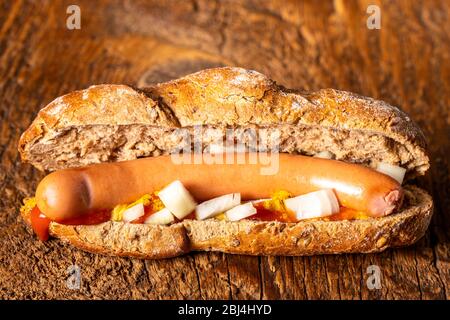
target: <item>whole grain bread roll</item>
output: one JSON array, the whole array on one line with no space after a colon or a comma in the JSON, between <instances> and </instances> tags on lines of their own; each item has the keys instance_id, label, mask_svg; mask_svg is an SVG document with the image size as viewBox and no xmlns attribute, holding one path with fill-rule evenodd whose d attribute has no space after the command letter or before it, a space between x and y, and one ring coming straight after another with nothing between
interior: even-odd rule
<instances>
[{"instance_id":1,"label":"whole grain bread roll","mask_svg":"<svg viewBox=\"0 0 450 320\"><path fill-rule=\"evenodd\" d=\"M186 132L193 138L200 131L203 135L203 152L207 152L211 146L224 140L227 128L232 128L235 140L251 147L244 132L249 129L275 129L281 134L276 142L268 135L259 137L259 143L268 148L279 142L279 152L310 155L323 151L331 152L335 159L374 167L379 161L407 168L407 181L426 172L429 166L424 135L415 123L402 111L384 102L342 91L327 88L316 92L303 92L285 89L256 71L226 67L205 70L171 81L140 89L122 85L98 85L60 97L41 110L19 141L19 151L23 160L42 170L54 170L110 161L121 161L166 154L180 146L178 131ZM408 245L418 240L425 233L432 214L432 198L423 190L408 184L405 188L405 200L401 212L382 218L334 221L311 220L294 223L245 221L231 222L213 220L201 221L188 220L169 226L136 225L118 222L109 222L93 226L68 226L52 222L50 226L51 234L87 251L143 258L158 258L171 257L195 250L208 250L259 255L305 255L352 252L376 252L391 246ZM27 222L29 212L22 214Z\"/></svg>"}]
</instances>

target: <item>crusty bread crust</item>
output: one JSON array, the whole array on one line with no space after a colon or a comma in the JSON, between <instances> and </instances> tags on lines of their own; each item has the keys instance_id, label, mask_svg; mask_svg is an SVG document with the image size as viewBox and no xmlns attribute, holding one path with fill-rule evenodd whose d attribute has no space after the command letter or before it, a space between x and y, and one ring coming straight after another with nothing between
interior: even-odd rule
<instances>
[{"instance_id":1,"label":"crusty bread crust","mask_svg":"<svg viewBox=\"0 0 450 320\"><path fill-rule=\"evenodd\" d=\"M181 255L190 251L190 242L183 224L178 223L170 226L166 226L139 224L134 224L112 221L95 225L65 225L54 222L51 222L49 228L50 235L81 249L89 252L119 256L123 256L147 259L158 259L174 257ZM21 211L22 218L31 227L30 215L31 211Z\"/></svg>"},{"instance_id":2,"label":"crusty bread crust","mask_svg":"<svg viewBox=\"0 0 450 320\"><path fill-rule=\"evenodd\" d=\"M24 133L19 142L19 150L23 160L30 162L40 170L53 170L71 166L106 161L130 160L140 156L153 156L155 147L160 154L171 151L163 149L168 143L151 143L135 152L117 155L112 150L124 147L135 148L136 142L120 141L115 146L108 141L110 150L94 158L91 147L99 144L101 128L109 127L112 131L124 126L126 131L133 127L142 135L142 127L167 130L198 125L221 127L277 126L281 124L302 127L306 132L310 126L334 132L360 132L366 135L359 145L364 145L377 136L387 138L379 143L379 153L384 152L380 157L385 159L387 154L392 154L392 162L408 169L407 177L422 175L429 167L429 160L425 150L425 140L422 132L406 114L387 103L347 92L329 89L308 93L285 89L258 72L239 68L224 67L204 70L179 79L139 90L123 85L98 85L60 97L41 110L32 124ZM92 127L96 140L88 140L73 151L63 144L59 153L65 155L71 152L75 163L64 158L53 160L60 154L48 154L60 149L55 147L63 136L74 130L75 140L82 131ZM356 159L363 156L376 157L372 154L357 155L352 145L341 160L363 162L368 159ZM286 150L285 152L309 152L301 150ZM154 139L145 135L138 138L148 140ZM161 130L156 136L169 134ZM115 135L114 131L103 135Z\"/></svg>"},{"instance_id":3,"label":"crusty bread crust","mask_svg":"<svg viewBox=\"0 0 450 320\"><path fill-rule=\"evenodd\" d=\"M51 223L50 228L50 235L54 236L79 248L89 252L148 259L157 259L175 257L186 253L190 251L190 244L184 226L180 223L170 226L135 224L111 221L97 225L85 226L72 226L55 223Z\"/></svg>"},{"instance_id":4,"label":"crusty bread crust","mask_svg":"<svg viewBox=\"0 0 450 320\"><path fill-rule=\"evenodd\" d=\"M360 253L379 252L391 247L410 245L422 237L427 229L432 213L432 199L426 192L416 187L406 187L406 199L408 203L401 212L380 218L373 218L358 220L325 221L321 220L307 220L294 223L266 222L259 222L248 220L237 222L225 222L214 220L203 221L187 220L185 224L191 243L192 250L207 251L219 251L236 254L301 256L306 255L346 253Z\"/></svg>"},{"instance_id":5,"label":"crusty bread crust","mask_svg":"<svg viewBox=\"0 0 450 320\"><path fill-rule=\"evenodd\" d=\"M324 221L318 220L307 220L296 223L266 222L247 220L236 222L228 222L212 219L204 221L188 220L169 226L159 226L118 222L108 222L91 226L74 226L51 223L50 228L51 235L86 251L97 253L148 259L156 259L173 257L193 251L218 251L236 254L261 255L282 255L297 256L323 254L380 252L389 247L411 245L423 236L430 222L433 204L431 198L425 191L413 186L406 186L405 191L405 207L401 212L380 218L372 218L361 220ZM26 212L23 218L28 221Z\"/></svg>"}]
</instances>

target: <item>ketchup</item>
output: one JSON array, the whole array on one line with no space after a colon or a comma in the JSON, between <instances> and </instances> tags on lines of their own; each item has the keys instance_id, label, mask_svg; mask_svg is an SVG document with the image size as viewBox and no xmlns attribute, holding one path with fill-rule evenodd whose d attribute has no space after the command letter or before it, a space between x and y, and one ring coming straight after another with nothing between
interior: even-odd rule
<instances>
[{"instance_id":1,"label":"ketchup","mask_svg":"<svg viewBox=\"0 0 450 320\"><path fill-rule=\"evenodd\" d=\"M155 212L154 211L152 207L153 206L144 206L144 215L130 222L130 223L137 224L143 224L147 218L148 217Z\"/></svg>"},{"instance_id":2,"label":"ketchup","mask_svg":"<svg viewBox=\"0 0 450 320\"><path fill-rule=\"evenodd\" d=\"M289 214L288 212L284 212L269 210L264 207L263 203L256 203L258 204L254 204L255 209L256 207L257 213L247 218L252 220L269 221L290 222L296 222L296 219Z\"/></svg>"},{"instance_id":3,"label":"ketchup","mask_svg":"<svg viewBox=\"0 0 450 320\"><path fill-rule=\"evenodd\" d=\"M196 218L195 211L191 212L190 214L183 218L183 220L185 219L196 220Z\"/></svg>"},{"instance_id":4,"label":"ketchup","mask_svg":"<svg viewBox=\"0 0 450 320\"><path fill-rule=\"evenodd\" d=\"M44 216L37 206L35 206L32 210L30 214L30 217L31 225L34 231L38 237L41 241L47 241L49 237L49 225L51 221L51 220Z\"/></svg>"},{"instance_id":5,"label":"ketchup","mask_svg":"<svg viewBox=\"0 0 450 320\"><path fill-rule=\"evenodd\" d=\"M144 206L144 215L130 222L130 223L137 224L143 224L148 217L157 211L154 208L155 203L159 200L160 202L160 199L155 193L151 194L151 201L149 205Z\"/></svg>"},{"instance_id":6,"label":"ketchup","mask_svg":"<svg viewBox=\"0 0 450 320\"><path fill-rule=\"evenodd\" d=\"M57 221L58 223L68 225L94 225L102 223L110 220L111 218L111 210L103 209L105 210L101 210L87 213L81 216L73 218L62 220Z\"/></svg>"},{"instance_id":7,"label":"ketchup","mask_svg":"<svg viewBox=\"0 0 450 320\"><path fill-rule=\"evenodd\" d=\"M100 210L92 213L88 213L80 217L79 217L58 221L56 222L67 225L93 225L108 221L111 217L111 210ZM47 241L49 237L49 227L51 220L42 213L36 205L30 213L30 217L31 225L34 231L37 235L39 239L43 241Z\"/></svg>"}]
</instances>

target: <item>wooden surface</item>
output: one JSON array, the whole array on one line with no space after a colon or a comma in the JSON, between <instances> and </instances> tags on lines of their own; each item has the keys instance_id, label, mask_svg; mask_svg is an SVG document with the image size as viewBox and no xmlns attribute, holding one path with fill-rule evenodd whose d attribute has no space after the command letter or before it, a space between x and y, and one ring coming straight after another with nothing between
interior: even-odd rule
<instances>
[{"instance_id":1,"label":"wooden surface","mask_svg":"<svg viewBox=\"0 0 450 320\"><path fill-rule=\"evenodd\" d=\"M450 119L450 1L304 1L137 1L41 1L1 0L0 9L0 298L65 298L236 299L252 298L263 299L448 299L450 294L450 209L449 155ZM32 194L43 175L29 165L21 164L16 149L18 139L40 108L56 97L69 91L100 83L138 84L170 79L202 68L218 65L236 65L261 71L285 86L313 90L330 87L347 90L385 100L406 110L420 125L428 136L433 163L429 174L417 183L432 192L435 202L435 214L426 237L412 247L387 251L381 254L301 257L254 257L229 255L218 253L199 253L162 261L145 261L101 256L85 253L56 241L41 243L26 229L18 214L21 199ZM81 7L81 30L66 30L66 7L74 2ZM367 5L377 3L381 8L381 30L367 30ZM67 269L72 264L80 265L82 277L81 290L71 290L66 287ZM381 290L369 290L366 285L368 265L379 265L382 273Z\"/></svg>"}]
</instances>

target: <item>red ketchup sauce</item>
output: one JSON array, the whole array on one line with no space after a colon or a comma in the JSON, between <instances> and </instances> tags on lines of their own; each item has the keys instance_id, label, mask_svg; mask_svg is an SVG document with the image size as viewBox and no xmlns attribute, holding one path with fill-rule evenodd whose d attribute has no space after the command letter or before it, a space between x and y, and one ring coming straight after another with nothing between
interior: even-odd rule
<instances>
[{"instance_id":1,"label":"red ketchup sauce","mask_svg":"<svg viewBox=\"0 0 450 320\"><path fill-rule=\"evenodd\" d=\"M130 222L130 223L137 224L143 224L148 217L154 213L155 213L159 210L154 209L153 206L153 205L156 201L160 200L158 196L155 194L151 194L151 201L149 205L144 206L144 215Z\"/></svg>"},{"instance_id":2,"label":"red ketchup sauce","mask_svg":"<svg viewBox=\"0 0 450 320\"><path fill-rule=\"evenodd\" d=\"M274 211L266 209L263 205L263 203L256 203L258 204L254 204L255 209L256 207L257 213L247 218L247 219L265 221L269 221L290 222L296 222L296 220L293 214L293 213L286 212Z\"/></svg>"},{"instance_id":3,"label":"red ketchup sauce","mask_svg":"<svg viewBox=\"0 0 450 320\"><path fill-rule=\"evenodd\" d=\"M106 209L87 213L79 217L68 219L57 221L58 223L68 225L93 225L102 223L110 220L111 218L111 210Z\"/></svg>"},{"instance_id":4,"label":"red ketchup sauce","mask_svg":"<svg viewBox=\"0 0 450 320\"><path fill-rule=\"evenodd\" d=\"M38 237L41 241L47 241L49 237L49 225L51 221L51 220L44 216L38 208L36 205L32 210L30 214L30 217L31 225L34 231Z\"/></svg>"},{"instance_id":5,"label":"red ketchup sauce","mask_svg":"<svg viewBox=\"0 0 450 320\"><path fill-rule=\"evenodd\" d=\"M188 215L187 216L183 218L183 220L185 219L196 220L196 218L195 211L194 211Z\"/></svg>"},{"instance_id":6,"label":"red ketchup sauce","mask_svg":"<svg viewBox=\"0 0 450 320\"><path fill-rule=\"evenodd\" d=\"M96 212L88 213L79 217L57 221L58 223L68 225L93 225L108 221L111 217L111 210L101 210ZM48 218L41 212L37 206L35 206L30 213L30 217L31 225L40 240L44 241L48 240L49 236L49 225L52 220Z\"/></svg>"},{"instance_id":7,"label":"red ketchup sauce","mask_svg":"<svg viewBox=\"0 0 450 320\"><path fill-rule=\"evenodd\" d=\"M137 224L143 224L147 218L155 212L152 207L151 205L149 206L144 206L144 215L130 222L130 223Z\"/></svg>"}]
</instances>

